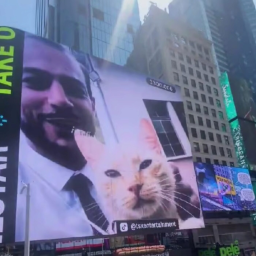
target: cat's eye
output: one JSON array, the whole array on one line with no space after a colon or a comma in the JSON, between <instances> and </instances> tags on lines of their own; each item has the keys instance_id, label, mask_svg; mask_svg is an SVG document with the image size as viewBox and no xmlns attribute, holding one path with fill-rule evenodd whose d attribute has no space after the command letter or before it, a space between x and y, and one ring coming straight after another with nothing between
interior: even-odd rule
<instances>
[{"instance_id":1,"label":"cat's eye","mask_svg":"<svg viewBox=\"0 0 256 256\"><path fill-rule=\"evenodd\" d=\"M152 161L151 159L146 159L148 160L144 160L140 165L139 169L141 170L145 169L151 165Z\"/></svg>"},{"instance_id":2,"label":"cat's eye","mask_svg":"<svg viewBox=\"0 0 256 256\"><path fill-rule=\"evenodd\" d=\"M121 175L118 171L111 169L106 171L105 172L106 176L113 178L115 178L121 176Z\"/></svg>"}]
</instances>

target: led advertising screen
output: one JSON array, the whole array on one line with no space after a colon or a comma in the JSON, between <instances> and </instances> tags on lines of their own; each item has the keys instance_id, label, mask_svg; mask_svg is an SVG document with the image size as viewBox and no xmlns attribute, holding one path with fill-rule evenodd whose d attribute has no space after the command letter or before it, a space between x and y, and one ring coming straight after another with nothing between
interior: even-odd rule
<instances>
[{"instance_id":1,"label":"led advertising screen","mask_svg":"<svg viewBox=\"0 0 256 256\"><path fill-rule=\"evenodd\" d=\"M37 241L59 239L109 236L118 233L125 235L129 233L154 232L164 229L172 230L204 227L190 145L188 137L180 88L130 71L122 67L73 51L66 47L12 28L0 27L0 111L1 117L0 136L1 186L0 201L0 242L5 243L20 242L24 241L26 212L26 194L30 190L30 240Z\"/></svg>"},{"instance_id":2,"label":"led advertising screen","mask_svg":"<svg viewBox=\"0 0 256 256\"><path fill-rule=\"evenodd\" d=\"M201 163L195 163L195 167L201 203L203 211L235 211L252 210L256 210L255 196L248 169L246 169Z\"/></svg>"}]
</instances>

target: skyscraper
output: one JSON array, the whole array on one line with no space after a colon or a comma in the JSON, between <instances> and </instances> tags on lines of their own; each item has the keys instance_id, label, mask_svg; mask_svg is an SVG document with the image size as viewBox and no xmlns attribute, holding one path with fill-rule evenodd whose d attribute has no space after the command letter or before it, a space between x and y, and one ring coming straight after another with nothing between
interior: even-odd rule
<instances>
[{"instance_id":1,"label":"skyscraper","mask_svg":"<svg viewBox=\"0 0 256 256\"><path fill-rule=\"evenodd\" d=\"M108 1L100 0L49 0L47 1L37 0L36 31L37 34L68 46L79 51L86 52L98 57L120 65L124 65L133 49L133 37L140 26L139 10L137 0L112 0Z\"/></svg>"}]
</instances>

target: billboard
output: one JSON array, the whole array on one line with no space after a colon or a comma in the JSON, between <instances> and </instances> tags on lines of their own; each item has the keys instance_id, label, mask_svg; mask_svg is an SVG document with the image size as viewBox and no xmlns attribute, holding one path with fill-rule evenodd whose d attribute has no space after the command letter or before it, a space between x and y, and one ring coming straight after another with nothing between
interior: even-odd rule
<instances>
[{"instance_id":1,"label":"billboard","mask_svg":"<svg viewBox=\"0 0 256 256\"><path fill-rule=\"evenodd\" d=\"M129 233L154 232L162 230L188 229L204 227L190 145L188 137L180 88L127 70L122 67L73 51L63 46L12 28L0 27L0 111L2 118L0 129L1 192L0 205L0 243L24 242L26 209L26 190L20 193L25 184L30 186L30 237L31 241L107 236L118 233Z\"/></svg>"},{"instance_id":2,"label":"billboard","mask_svg":"<svg viewBox=\"0 0 256 256\"><path fill-rule=\"evenodd\" d=\"M203 211L233 211L252 210L256 210L255 194L254 193L253 188L248 170L246 169L224 166L214 165L202 163L195 163L195 167L201 203Z\"/></svg>"}]
</instances>

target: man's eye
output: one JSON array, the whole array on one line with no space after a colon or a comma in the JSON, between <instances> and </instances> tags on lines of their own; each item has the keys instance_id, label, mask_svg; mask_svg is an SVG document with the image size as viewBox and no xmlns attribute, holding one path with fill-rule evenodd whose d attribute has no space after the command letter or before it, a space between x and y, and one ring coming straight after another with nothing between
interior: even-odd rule
<instances>
[{"instance_id":1,"label":"man's eye","mask_svg":"<svg viewBox=\"0 0 256 256\"><path fill-rule=\"evenodd\" d=\"M22 79L22 81L25 85L27 87L34 90L39 91L43 91L49 89L49 88L51 85L51 80L50 80L45 77L40 77L33 76L29 77L26 77Z\"/></svg>"},{"instance_id":2,"label":"man's eye","mask_svg":"<svg viewBox=\"0 0 256 256\"><path fill-rule=\"evenodd\" d=\"M106 176L113 178L116 178L122 175L117 171L112 169L105 171Z\"/></svg>"}]
</instances>

